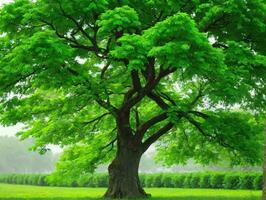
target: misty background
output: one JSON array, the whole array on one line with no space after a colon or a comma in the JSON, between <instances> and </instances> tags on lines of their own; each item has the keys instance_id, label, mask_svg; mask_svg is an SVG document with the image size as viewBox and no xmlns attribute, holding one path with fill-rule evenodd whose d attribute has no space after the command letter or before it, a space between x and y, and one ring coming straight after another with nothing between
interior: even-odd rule
<instances>
[{"instance_id":1,"label":"misty background","mask_svg":"<svg viewBox=\"0 0 266 200\"><path fill-rule=\"evenodd\" d=\"M47 152L45 155L41 155L37 152L31 151L30 149L33 145L34 142L33 139L28 139L21 142L15 135L23 126L19 124L18 126L3 128L5 127L0 127L0 174L21 173L25 174L40 173L51 173L54 169L62 151L63 150L56 146L50 146L51 151ZM189 172L212 171L262 171L261 167L251 167L247 166L241 167L236 167L232 168L228 163L222 161L216 165L203 166L195 164L193 161L188 162L188 164L184 166L182 165L178 165L170 167L165 167L160 163L156 163L153 159L156 153L153 147L151 150L147 151L142 158L140 165L140 172L147 173L175 172ZM107 166L101 166L96 170L99 172L107 172Z\"/></svg>"}]
</instances>

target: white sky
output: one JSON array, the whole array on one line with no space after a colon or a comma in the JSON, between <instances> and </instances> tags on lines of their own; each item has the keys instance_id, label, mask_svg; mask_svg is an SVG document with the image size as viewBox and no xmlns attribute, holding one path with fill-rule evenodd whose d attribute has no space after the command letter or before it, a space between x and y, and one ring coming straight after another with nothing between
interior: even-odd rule
<instances>
[{"instance_id":1,"label":"white sky","mask_svg":"<svg viewBox=\"0 0 266 200\"><path fill-rule=\"evenodd\" d=\"M15 134L21 130L23 126L23 124L17 124L19 125L8 127L6 127L0 126L0 136L15 136ZM62 150L59 146L53 145L48 145L48 147L53 151L51 152L58 153L62 152Z\"/></svg>"},{"instance_id":2,"label":"white sky","mask_svg":"<svg viewBox=\"0 0 266 200\"><path fill-rule=\"evenodd\" d=\"M4 127L0 126L0 136L14 136L17 132L21 130L22 126L20 123L19 125L15 126L8 127Z\"/></svg>"},{"instance_id":3,"label":"white sky","mask_svg":"<svg viewBox=\"0 0 266 200\"><path fill-rule=\"evenodd\" d=\"M0 5L5 3L9 3L13 1L11 0L0 0Z\"/></svg>"}]
</instances>

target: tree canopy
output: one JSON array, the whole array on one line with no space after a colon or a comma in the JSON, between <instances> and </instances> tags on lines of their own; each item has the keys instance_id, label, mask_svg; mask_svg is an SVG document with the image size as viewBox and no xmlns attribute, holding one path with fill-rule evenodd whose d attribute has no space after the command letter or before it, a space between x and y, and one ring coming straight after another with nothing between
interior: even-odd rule
<instances>
[{"instance_id":1,"label":"tree canopy","mask_svg":"<svg viewBox=\"0 0 266 200\"><path fill-rule=\"evenodd\" d=\"M258 163L262 158L262 119L266 106L266 4L264 0L170 0L166 1L152 0L137 1L133 0L18 0L0 9L0 84L1 110L0 119L2 124L10 125L22 122L29 127L19 134L23 138L32 137L36 138L35 149L45 153L47 144L55 144L68 147L58 166L59 171L77 176L81 172L93 171L97 165L113 159L120 143L126 141L127 146L133 149L139 147L144 153L156 140L160 158L168 164L184 163L191 158L203 164L218 160L221 154L227 156L235 165L243 162Z\"/></svg>"}]
</instances>

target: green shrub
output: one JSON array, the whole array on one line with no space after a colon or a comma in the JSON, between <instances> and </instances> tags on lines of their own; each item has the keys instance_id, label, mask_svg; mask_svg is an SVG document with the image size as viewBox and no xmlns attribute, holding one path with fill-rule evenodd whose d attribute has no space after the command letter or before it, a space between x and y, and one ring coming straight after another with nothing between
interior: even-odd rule
<instances>
[{"instance_id":1,"label":"green shrub","mask_svg":"<svg viewBox=\"0 0 266 200\"><path fill-rule=\"evenodd\" d=\"M190 184L190 188L199 188L200 180L200 174L193 174L191 175Z\"/></svg>"},{"instance_id":2,"label":"green shrub","mask_svg":"<svg viewBox=\"0 0 266 200\"><path fill-rule=\"evenodd\" d=\"M216 173L218 174L213 174L211 177L210 183L211 181L211 187L214 188L223 188L223 183L225 174L224 174Z\"/></svg>"},{"instance_id":3,"label":"green shrub","mask_svg":"<svg viewBox=\"0 0 266 200\"><path fill-rule=\"evenodd\" d=\"M185 177L183 184L183 187L186 188L191 188L191 184L192 174L186 174Z\"/></svg>"},{"instance_id":4,"label":"green shrub","mask_svg":"<svg viewBox=\"0 0 266 200\"><path fill-rule=\"evenodd\" d=\"M261 190L263 186L263 176L261 175L260 175L256 176L256 178L254 180L253 185L254 189L259 190Z\"/></svg>"},{"instance_id":5,"label":"green shrub","mask_svg":"<svg viewBox=\"0 0 266 200\"><path fill-rule=\"evenodd\" d=\"M205 174L201 174L199 183L199 187L202 188L211 188L211 176L208 172L208 175L207 173Z\"/></svg>"},{"instance_id":6,"label":"green shrub","mask_svg":"<svg viewBox=\"0 0 266 200\"><path fill-rule=\"evenodd\" d=\"M238 175L230 174L226 174L224 178L224 183L223 185L225 189L238 189L240 186L240 176Z\"/></svg>"},{"instance_id":7,"label":"green shrub","mask_svg":"<svg viewBox=\"0 0 266 200\"><path fill-rule=\"evenodd\" d=\"M256 177L256 175L252 174L254 175L241 175L240 177L240 181L239 188L242 189L254 189L254 184L253 186L254 180Z\"/></svg>"},{"instance_id":8,"label":"green shrub","mask_svg":"<svg viewBox=\"0 0 266 200\"><path fill-rule=\"evenodd\" d=\"M157 175L153 175L153 180L152 187L162 187L163 186L162 179L162 174L155 174Z\"/></svg>"},{"instance_id":9,"label":"green shrub","mask_svg":"<svg viewBox=\"0 0 266 200\"><path fill-rule=\"evenodd\" d=\"M47 175L40 175L38 178L38 185L41 186L47 186L48 185L47 180Z\"/></svg>"},{"instance_id":10,"label":"green shrub","mask_svg":"<svg viewBox=\"0 0 266 200\"><path fill-rule=\"evenodd\" d=\"M94 186L97 187L107 187L108 185L108 178L107 174L94 174L93 177Z\"/></svg>"},{"instance_id":11,"label":"green shrub","mask_svg":"<svg viewBox=\"0 0 266 200\"><path fill-rule=\"evenodd\" d=\"M146 181L147 174L140 174L139 176L140 182L143 187L146 187L145 183Z\"/></svg>"},{"instance_id":12,"label":"green shrub","mask_svg":"<svg viewBox=\"0 0 266 200\"><path fill-rule=\"evenodd\" d=\"M23 177L23 184L26 185L29 183L28 179L28 175L22 175Z\"/></svg>"},{"instance_id":13,"label":"green shrub","mask_svg":"<svg viewBox=\"0 0 266 200\"><path fill-rule=\"evenodd\" d=\"M87 187L89 184L89 179L88 175L83 175L85 176L81 176L78 180L77 182L79 187Z\"/></svg>"},{"instance_id":14,"label":"green shrub","mask_svg":"<svg viewBox=\"0 0 266 200\"><path fill-rule=\"evenodd\" d=\"M173 187L172 174L163 174L162 177L161 182L162 180L162 187L166 187L169 188Z\"/></svg>"},{"instance_id":15,"label":"green shrub","mask_svg":"<svg viewBox=\"0 0 266 200\"><path fill-rule=\"evenodd\" d=\"M9 183L16 183L16 174L12 174L10 177L9 181L11 182Z\"/></svg>"},{"instance_id":16,"label":"green shrub","mask_svg":"<svg viewBox=\"0 0 266 200\"><path fill-rule=\"evenodd\" d=\"M88 182L87 186L90 187L95 187L94 180L93 176L91 175L89 175L88 178Z\"/></svg>"},{"instance_id":17,"label":"green shrub","mask_svg":"<svg viewBox=\"0 0 266 200\"><path fill-rule=\"evenodd\" d=\"M186 177L186 175L184 174L173 174L172 177L172 183L173 187L177 188L181 188L184 187L184 181Z\"/></svg>"},{"instance_id":18,"label":"green shrub","mask_svg":"<svg viewBox=\"0 0 266 200\"><path fill-rule=\"evenodd\" d=\"M146 174L145 179L145 187L152 187L153 183L153 175L151 174Z\"/></svg>"},{"instance_id":19,"label":"green shrub","mask_svg":"<svg viewBox=\"0 0 266 200\"><path fill-rule=\"evenodd\" d=\"M254 173L244 174L246 173L221 173L207 172L205 173L176 173L154 174L140 174L140 178L141 184L145 187L163 187L186 188L215 188L238 189L255 189L259 190L262 189L262 174ZM54 186L82 187L108 187L108 174L104 173L99 173L97 174L85 174L82 176L75 180L67 178L57 177L41 174L14 174L0 175L0 182L4 183L19 184L27 184L43 186L47 185Z\"/></svg>"}]
</instances>

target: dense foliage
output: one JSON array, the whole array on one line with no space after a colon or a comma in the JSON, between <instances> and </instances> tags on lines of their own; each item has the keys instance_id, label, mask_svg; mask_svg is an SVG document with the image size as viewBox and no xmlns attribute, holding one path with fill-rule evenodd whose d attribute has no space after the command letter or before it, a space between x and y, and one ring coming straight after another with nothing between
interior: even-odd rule
<instances>
[{"instance_id":1,"label":"dense foliage","mask_svg":"<svg viewBox=\"0 0 266 200\"><path fill-rule=\"evenodd\" d=\"M207 172L209 173L203 172L205 173L173 173L151 174L140 174L140 177L142 185L149 188L154 187L179 188L198 188L231 189L239 189L262 190L262 173L243 173L231 172L223 173ZM46 185L53 186L76 187L108 187L108 175L96 173L92 175L85 175L81 177L77 180L72 180L61 178L60 180L56 180L52 179L50 175L35 174L29 175L16 174L4 175L0 175L0 183L20 184L29 185L48 186Z\"/></svg>"}]
</instances>

